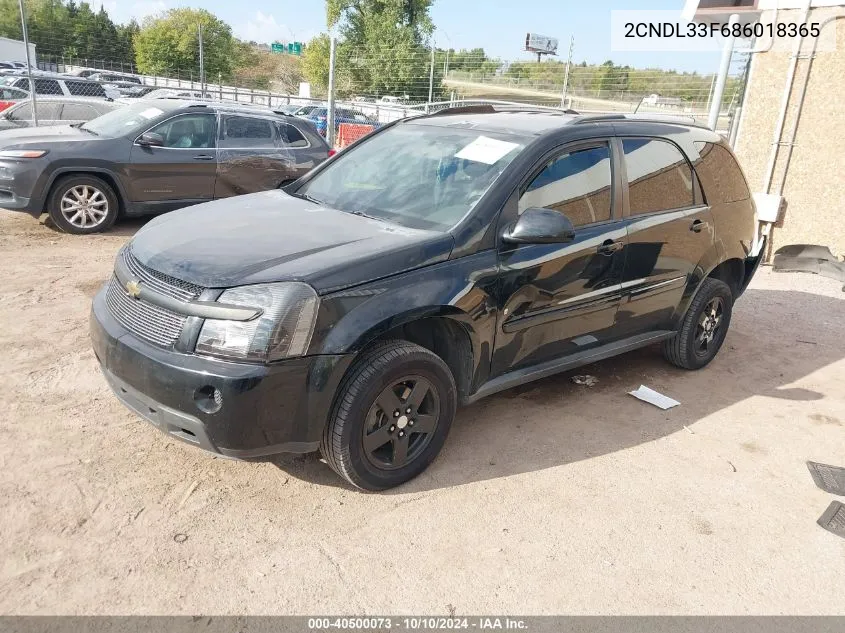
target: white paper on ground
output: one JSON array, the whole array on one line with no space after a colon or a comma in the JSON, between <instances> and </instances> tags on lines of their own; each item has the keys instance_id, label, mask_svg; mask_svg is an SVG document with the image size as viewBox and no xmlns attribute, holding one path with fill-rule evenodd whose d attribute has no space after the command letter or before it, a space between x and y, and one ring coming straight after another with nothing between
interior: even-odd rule
<instances>
[{"instance_id":1,"label":"white paper on ground","mask_svg":"<svg viewBox=\"0 0 845 633\"><path fill-rule=\"evenodd\" d=\"M490 165L494 164L511 151L518 146L518 144L499 140L483 136L479 136L457 153L455 155L456 158L484 163Z\"/></svg>"},{"instance_id":2,"label":"white paper on ground","mask_svg":"<svg viewBox=\"0 0 845 633\"><path fill-rule=\"evenodd\" d=\"M628 393L631 395L643 401L647 402L664 410L680 405L680 402L668 397L645 386L641 385L638 389Z\"/></svg>"}]
</instances>

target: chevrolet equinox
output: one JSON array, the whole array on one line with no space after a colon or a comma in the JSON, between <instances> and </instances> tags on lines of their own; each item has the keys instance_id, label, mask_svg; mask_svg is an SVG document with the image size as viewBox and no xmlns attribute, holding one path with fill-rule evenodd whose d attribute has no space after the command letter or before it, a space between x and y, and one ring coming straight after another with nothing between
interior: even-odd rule
<instances>
[{"instance_id":1,"label":"chevrolet equinox","mask_svg":"<svg viewBox=\"0 0 845 633\"><path fill-rule=\"evenodd\" d=\"M458 406L511 387L651 344L660 343L667 361L686 369L700 369L713 359L726 337L733 305L754 275L762 246L756 232L755 209L742 172L725 141L714 132L674 120L642 119L620 115L591 116L474 106L394 122L333 157L287 188L189 207L150 221L118 254L112 278L94 298L91 322L92 345L107 379L119 399L166 434L219 455L240 459L320 450L331 468L353 485L368 490L384 490L417 476L435 459L445 441Z\"/></svg>"}]
</instances>

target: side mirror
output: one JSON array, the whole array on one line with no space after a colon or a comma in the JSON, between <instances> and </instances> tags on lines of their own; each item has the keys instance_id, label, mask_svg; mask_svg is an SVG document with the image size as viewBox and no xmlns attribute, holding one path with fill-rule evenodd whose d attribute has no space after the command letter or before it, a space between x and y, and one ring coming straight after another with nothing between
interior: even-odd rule
<instances>
[{"instance_id":1,"label":"side mirror","mask_svg":"<svg viewBox=\"0 0 845 633\"><path fill-rule=\"evenodd\" d=\"M570 219L564 214L556 210L544 208L526 208L515 224L511 225L505 232L502 238L505 243L520 244L561 243L572 241L575 236L575 229Z\"/></svg>"},{"instance_id":2,"label":"side mirror","mask_svg":"<svg viewBox=\"0 0 845 633\"><path fill-rule=\"evenodd\" d=\"M164 139L162 135L155 133L149 133L149 132L141 135L137 140L138 145L145 147L164 147Z\"/></svg>"}]
</instances>

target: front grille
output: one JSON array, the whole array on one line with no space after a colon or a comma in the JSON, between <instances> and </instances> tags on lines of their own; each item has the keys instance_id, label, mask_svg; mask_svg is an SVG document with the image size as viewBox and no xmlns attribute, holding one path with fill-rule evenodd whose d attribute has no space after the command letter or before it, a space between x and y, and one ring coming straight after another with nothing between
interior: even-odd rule
<instances>
[{"instance_id":1,"label":"front grille","mask_svg":"<svg viewBox=\"0 0 845 633\"><path fill-rule=\"evenodd\" d=\"M106 303L114 318L124 327L138 337L151 343L163 347L170 347L178 340L187 317L144 301L131 298L126 294L117 278L113 275L106 296Z\"/></svg>"},{"instance_id":2,"label":"front grille","mask_svg":"<svg viewBox=\"0 0 845 633\"><path fill-rule=\"evenodd\" d=\"M184 301L197 300L204 287L184 281L149 268L140 263L132 254L129 248L125 248L121 255L129 272L145 285L154 290L171 297Z\"/></svg>"}]
</instances>

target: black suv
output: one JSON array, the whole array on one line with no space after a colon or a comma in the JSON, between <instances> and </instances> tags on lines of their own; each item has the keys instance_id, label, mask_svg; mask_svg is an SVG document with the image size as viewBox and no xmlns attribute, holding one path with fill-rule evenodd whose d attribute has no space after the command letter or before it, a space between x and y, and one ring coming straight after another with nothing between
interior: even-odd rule
<instances>
[{"instance_id":1,"label":"black suv","mask_svg":"<svg viewBox=\"0 0 845 633\"><path fill-rule=\"evenodd\" d=\"M171 436L224 456L243 458L320 449L331 467L353 485L370 490L387 489L418 475L431 463L445 442L457 406L529 381L658 342L669 362L695 370L711 361L724 341L734 303L754 275L762 245L756 239L755 208L739 166L722 138L713 132L672 121L514 111L477 107L406 119L388 125L324 163L289 188L188 209L152 221L119 253L112 278L94 299L91 326L92 345L108 380L121 401Z\"/></svg>"},{"instance_id":2,"label":"black suv","mask_svg":"<svg viewBox=\"0 0 845 633\"><path fill-rule=\"evenodd\" d=\"M79 125L31 128L0 132L0 207L25 211L37 216L46 209L55 224L64 231L80 234L97 232L110 228L120 213L128 216L162 212L219 198L271 189L289 184L328 157L330 148L309 121L257 107L169 99L141 100Z\"/></svg>"}]
</instances>

